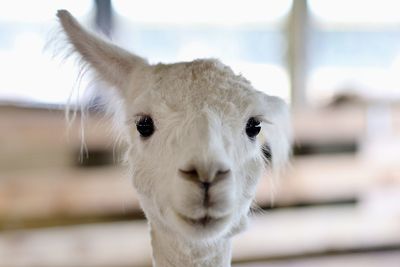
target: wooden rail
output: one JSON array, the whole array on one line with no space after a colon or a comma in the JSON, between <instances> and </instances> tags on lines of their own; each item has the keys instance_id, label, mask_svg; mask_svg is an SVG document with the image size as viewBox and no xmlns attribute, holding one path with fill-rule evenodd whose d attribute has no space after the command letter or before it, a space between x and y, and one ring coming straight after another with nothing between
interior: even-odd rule
<instances>
[{"instance_id":1,"label":"wooden rail","mask_svg":"<svg viewBox=\"0 0 400 267\"><path fill-rule=\"evenodd\" d=\"M131 219L136 217L143 217L132 185L128 174L120 167L106 167L102 168L70 168L54 170L18 171L0 173L0 227L4 229L17 228L32 226L46 226L62 223L76 223L97 220L107 220L111 217ZM384 188L392 188L400 185L400 165L391 169L379 167L349 155L336 155L332 156L303 157L295 159L289 171L276 182L275 191L272 187L271 177L266 177L261 180L257 194L257 201L258 205L265 208L271 207L284 207L308 204L319 204L341 202L345 201L356 202L371 192Z\"/></svg>"},{"instance_id":2,"label":"wooden rail","mask_svg":"<svg viewBox=\"0 0 400 267\"><path fill-rule=\"evenodd\" d=\"M79 119L74 122L69 131L69 141L62 112L36 109L26 109L0 107L0 214L0 267L16 266L94 266L150 266L150 253L147 228L128 174L121 166L78 168L75 163L80 146ZM397 259L400 245L400 195L400 163L397 151L378 151L371 154L360 151L350 154L323 155L295 157L285 174L277 180L274 187L270 177L266 177L260 182L257 198L257 204L265 209L271 206L287 208L268 210L254 217L248 231L235 238L234 249L234 259L236 263L294 258L309 256L317 257L329 254L342 253L350 251L365 252L376 249L393 250L390 259ZM354 141L365 135L366 119L364 110L351 110L334 111L326 110L317 116L311 113L296 113L294 117L295 135L298 142L326 143L333 140L343 142ZM112 151L113 145L108 122L92 116L87 123L86 138L90 151ZM291 207L345 202L352 205L329 206L322 208L311 207L295 209ZM400 135L400 116L394 116L393 126L394 134ZM394 109L393 114L400 114L399 109ZM308 262L305 266L319 266Z\"/></svg>"},{"instance_id":3,"label":"wooden rail","mask_svg":"<svg viewBox=\"0 0 400 267\"><path fill-rule=\"evenodd\" d=\"M331 255L348 251L367 252L377 248L391 250L400 249L400 226L398 220L400 213L383 215L362 207L331 207L329 208L312 208L277 210L253 218L248 230L234 238L233 255L233 262L261 261L323 255ZM108 266L150 266L151 253L147 225L144 221L133 221L114 223L85 225L44 229L8 231L0 233L0 267L39 266L43 267L66 266L83 266L87 267Z\"/></svg>"}]
</instances>

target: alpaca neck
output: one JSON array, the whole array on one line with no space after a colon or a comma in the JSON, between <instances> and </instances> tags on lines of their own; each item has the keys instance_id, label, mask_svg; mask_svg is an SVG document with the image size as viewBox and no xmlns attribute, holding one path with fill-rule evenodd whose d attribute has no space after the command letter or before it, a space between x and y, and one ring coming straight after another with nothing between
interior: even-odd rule
<instances>
[{"instance_id":1,"label":"alpaca neck","mask_svg":"<svg viewBox=\"0 0 400 267\"><path fill-rule=\"evenodd\" d=\"M229 238L222 238L216 241L211 244L197 243L190 242L181 238L177 235L169 232L164 229L158 228L151 225L151 241L153 252L153 266L156 267L229 267L231 260L231 242Z\"/></svg>"}]
</instances>

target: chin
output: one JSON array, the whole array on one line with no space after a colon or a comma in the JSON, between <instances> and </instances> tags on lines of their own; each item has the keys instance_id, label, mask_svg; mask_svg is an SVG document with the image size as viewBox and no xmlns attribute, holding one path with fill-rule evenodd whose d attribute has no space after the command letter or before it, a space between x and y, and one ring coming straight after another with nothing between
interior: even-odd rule
<instances>
[{"instance_id":1,"label":"chin","mask_svg":"<svg viewBox=\"0 0 400 267\"><path fill-rule=\"evenodd\" d=\"M177 212L175 212L172 221L172 225L175 225L176 229L183 237L188 239L191 241L199 240L197 241L210 241L220 237L227 233L231 224L231 215L227 215L220 217L205 216L200 218L191 218Z\"/></svg>"}]
</instances>

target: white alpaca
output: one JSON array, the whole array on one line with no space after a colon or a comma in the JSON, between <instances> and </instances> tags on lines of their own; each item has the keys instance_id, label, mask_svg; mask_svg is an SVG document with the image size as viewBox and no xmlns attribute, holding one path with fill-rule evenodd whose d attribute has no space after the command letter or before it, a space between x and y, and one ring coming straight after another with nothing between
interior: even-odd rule
<instances>
[{"instance_id":1,"label":"white alpaca","mask_svg":"<svg viewBox=\"0 0 400 267\"><path fill-rule=\"evenodd\" d=\"M171 64L150 65L143 59L96 37L82 28L69 12L62 10L56 13L72 47L98 76L114 88L120 98L122 127L126 134L128 160L134 185L150 226L153 254L153 265L158 267L231 266L231 237L245 227L250 207L254 197L257 183L264 171L262 144L268 143L272 154L272 168L276 168L286 161L289 148L288 114L285 104L279 98L268 96L254 89L246 79L233 73L231 69L218 61L211 59Z\"/></svg>"}]
</instances>

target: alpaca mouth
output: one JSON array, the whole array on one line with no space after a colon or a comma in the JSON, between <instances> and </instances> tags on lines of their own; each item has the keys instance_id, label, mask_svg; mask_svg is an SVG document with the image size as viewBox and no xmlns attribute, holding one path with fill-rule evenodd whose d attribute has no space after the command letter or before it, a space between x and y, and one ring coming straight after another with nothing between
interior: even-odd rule
<instances>
[{"instance_id":1,"label":"alpaca mouth","mask_svg":"<svg viewBox=\"0 0 400 267\"><path fill-rule=\"evenodd\" d=\"M200 218L194 219L195 218L190 218L181 214L178 213L179 217L189 224L194 226L203 227L209 227L216 224L224 219L224 217L221 217L217 218L206 214L206 215Z\"/></svg>"}]
</instances>

